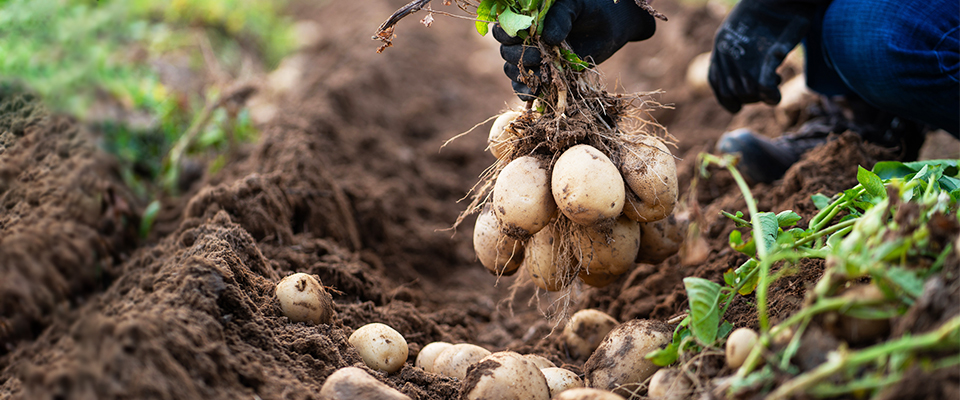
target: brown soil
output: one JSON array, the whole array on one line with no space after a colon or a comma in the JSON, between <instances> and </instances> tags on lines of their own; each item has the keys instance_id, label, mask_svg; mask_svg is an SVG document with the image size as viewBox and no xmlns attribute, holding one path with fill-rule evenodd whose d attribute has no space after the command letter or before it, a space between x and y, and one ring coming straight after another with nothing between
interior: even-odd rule
<instances>
[{"instance_id":1,"label":"brown soil","mask_svg":"<svg viewBox=\"0 0 960 400\"><path fill-rule=\"evenodd\" d=\"M314 20L321 28L320 40L296 54L304 68L295 88L264 95L280 111L261 127L260 142L237 152L224 170L200 180L191 195L164 205L166 218L149 241L137 241L139 203L123 186L114 160L96 148L96 137L71 119L34 111L29 97L12 106L6 93L0 107L15 123L0 122L0 389L0 398L46 399L61 398L316 398L326 377L344 366L358 366L415 399L456 399L461 383L412 367L419 349L431 341L470 342L492 349L539 354L579 372L585 360L570 358L552 331L556 325L541 314L556 298L535 296L530 284L521 288L510 303L510 286L524 275L496 278L474 260L471 218L456 232L449 230L466 204L459 202L494 159L484 150L488 124L442 148L444 142L517 101L509 91L493 38L479 38L468 23L440 17L429 30L411 20L399 26L395 47L378 56L369 35L402 1L300 3L290 12L297 18ZM734 225L718 213L747 209L729 174L719 171L694 183L696 154L709 150L727 126L750 124L771 133L791 125L764 106L750 106L734 121L711 97L686 86L684 73L692 57L709 49L720 17L708 9L685 9L671 2L657 7L671 18L651 41L630 45L603 65L610 83L631 92L664 89L658 100L675 106L656 115L679 141L676 153L683 196L699 204L703 236L709 252L704 262L688 263L676 255L657 265L644 264L604 289L583 288L574 292L574 308L598 308L623 321L635 318L669 319L687 309L682 277L695 276L721 282L723 272L744 262L746 257L729 249L727 238ZM793 209L807 220L816 212L808 198L815 193L831 194L855 185L856 164L868 168L888 154L847 134L808 154L778 185L758 185L752 188L762 210ZM279 279L295 271L315 274L333 291L338 319L328 326L291 323L281 313L273 292ZM394 375L369 371L346 339L357 327L379 321L397 329L410 344L409 363ZM823 263L804 263L770 289L774 323L798 308L806 290L822 273ZM737 302L725 317L737 326L756 326L751 296ZM942 315L956 315L956 305L930 301L922 305ZM907 314L900 325L931 327L924 315ZM956 297L956 278L941 282L942 291Z\"/></svg>"}]
</instances>

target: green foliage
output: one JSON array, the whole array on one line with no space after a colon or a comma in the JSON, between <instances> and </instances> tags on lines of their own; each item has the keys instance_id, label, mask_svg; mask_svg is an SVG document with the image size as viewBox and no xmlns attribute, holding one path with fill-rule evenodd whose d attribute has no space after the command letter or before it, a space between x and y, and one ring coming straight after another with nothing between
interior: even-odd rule
<instances>
[{"instance_id":1,"label":"green foliage","mask_svg":"<svg viewBox=\"0 0 960 400\"><path fill-rule=\"evenodd\" d=\"M73 115L97 127L103 136L103 147L116 155L125 167L122 173L130 186L142 196L148 196L155 179L162 171L161 161L219 88L211 86L212 79L207 76L211 63L227 74L238 75L244 53L251 54L270 69L294 46L291 25L276 12L282 1L234 0L128 0L73 1L69 0L5 0L0 9L0 78L22 83L38 94L52 110ZM237 139L244 140L256 136L251 123L245 112L230 122L220 109L193 147L195 151L224 148L228 137L224 132L228 125ZM210 49L205 57L203 47Z\"/></svg>"},{"instance_id":2,"label":"green foliage","mask_svg":"<svg viewBox=\"0 0 960 400\"><path fill-rule=\"evenodd\" d=\"M709 162L727 168L740 186L751 212L748 221L742 212L723 213L740 228L749 228L749 235L738 230L731 233L729 241L732 248L750 257L744 264L723 274L723 285L698 278L684 278L690 305L688 315L677 328L671 344L646 356L662 367L721 344L731 327L722 317L736 296L755 295L761 329L761 341L730 383L730 391L757 389L772 390L771 398L783 398L803 393L839 395L856 390L867 393L897 382L906 368L924 355L924 350L934 348L960 350L960 340L944 342L945 338L960 338L960 317L953 318L936 331L916 338L896 338L856 352L848 352L842 347L828 356L828 361L813 371L800 374L783 384L775 371L800 371L789 363L798 350L801 333L817 315L830 311L861 318L888 318L901 314L922 295L925 281L940 270L953 245L931 240L930 223L934 217L956 219L960 192L960 172L957 160L937 160L912 163L879 162L872 171L859 167L857 173L858 185L831 197L818 194L811 199L819 211L804 228L796 226L802 218L791 210L778 213L759 212L745 183L734 167L733 159L704 154L701 172ZM776 274L769 272L775 263L791 263L811 258L828 259L827 269L800 310L775 327L768 326L766 292L769 285L788 268ZM847 282L868 280L883 292L882 300L842 298L836 295ZM795 330L792 341L771 357L770 339L787 329ZM860 374L868 366L876 366L869 374ZM916 264L918 257L936 261Z\"/></svg>"}]
</instances>

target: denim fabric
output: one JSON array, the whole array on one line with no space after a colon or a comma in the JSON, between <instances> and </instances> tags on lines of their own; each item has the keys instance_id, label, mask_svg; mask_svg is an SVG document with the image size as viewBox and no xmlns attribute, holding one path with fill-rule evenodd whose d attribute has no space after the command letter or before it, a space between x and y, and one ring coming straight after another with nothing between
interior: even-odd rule
<instances>
[{"instance_id":1,"label":"denim fabric","mask_svg":"<svg viewBox=\"0 0 960 400\"><path fill-rule=\"evenodd\" d=\"M960 31L960 3L956 0L835 0L821 11L822 19L816 21L804 42L807 56L807 81L811 89L826 95L846 94L851 91L879 109L941 128L957 137L960 132Z\"/></svg>"}]
</instances>

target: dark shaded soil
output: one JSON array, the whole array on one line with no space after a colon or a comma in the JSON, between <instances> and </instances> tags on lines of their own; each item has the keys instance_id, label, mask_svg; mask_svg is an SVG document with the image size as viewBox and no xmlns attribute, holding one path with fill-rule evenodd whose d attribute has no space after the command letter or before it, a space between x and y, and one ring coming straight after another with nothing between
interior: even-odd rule
<instances>
[{"instance_id":1,"label":"dark shaded soil","mask_svg":"<svg viewBox=\"0 0 960 400\"><path fill-rule=\"evenodd\" d=\"M16 129L0 124L0 398L84 398L316 398L325 378L344 365L366 368L346 339L360 325L380 321L398 330L410 344L410 362L395 374L370 373L415 399L456 399L461 383L412 367L419 349L431 341L470 342L492 349L536 353L579 372L585 360L569 358L540 309L550 306L551 296L528 302L534 290L521 287L512 303L505 302L516 277L491 277L475 259L471 243L472 219L455 232L448 230L466 204L459 202L494 159L484 151L488 124L444 147L444 142L517 101L509 91L493 38L478 38L470 24L440 17L429 30L410 21L400 26L394 47L379 55L369 37L380 22L403 3L396 1L338 2L296 4L293 15L319 23L320 39L296 55L302 65L297 86L286 90L266 88L265 99L279 110L262 128L261 141L238 152L219 174L202 178L191 195L165 205L166 218L148 242L136 241L137 203L122 186L114 161L96 147L94 137L69 118L17 111L0 102L3 115L21 115ZM674 256L657 265L640 264L632 273L603 289L583 288L574 292L575 308L600 308L621 321L637 318L667 319L687 309L682 277L697 276L721 282L723 272L744 262L746 257L729 249L727 238L734 226L718 212L747 209L728 173L719 170L693 187L696 153L711 150L719 134L735 122L708 94L687 87L684 75L691 58L709 49L720 17L706 8L690 10L666 2L657 7L670 17L652 40L628 46L603 66L611 83L630 91L665 89L658 99L675 107L656 114L679 141L676 152L683 196L698 205L708 256L694 265ZM866 168L891 155L846 134L806 155L779 184L754 186L761 210L794 210L807 220L816 212L808 198L814 193L832 194L856 184L856 164ZM288 321L281 313L273 288L280 278L294 272L315 273L334 293L338 318L333 324L313 326ZM798 309L806 290L823 272L822 262L802 263L770 289L773 322ZM773 132L790 125L760 105L737 117ZM725 315L735 326L756 326L756 317L748 296ZM901 324L930 327L923 310L907 315ZM923 306L943 315L955 315L955 304L931 302ZM956 279L941 283L950 294L956 294Z\"/></svg>"}]
</instances>

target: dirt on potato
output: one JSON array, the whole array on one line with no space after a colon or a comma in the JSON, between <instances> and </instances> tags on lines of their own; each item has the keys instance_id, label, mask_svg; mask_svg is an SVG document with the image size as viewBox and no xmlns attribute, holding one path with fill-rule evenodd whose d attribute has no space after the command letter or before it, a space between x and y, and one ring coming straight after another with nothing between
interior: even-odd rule
<instances>
[{"instance_id":1,"label":"dirt on potato","mask_svg":"<svg viewBox=\"0 0 960 400\"><path fill-rule=\"evenodd\" d=\"M168 199L158 228L145 240L136 234L143 205L123 184L116 161L97 147L98 136L73 119L48 113L31 96L3 91L0 100L0 398L316 399L325 379L340 367L357 366L414 399L454 399L460 393L460 382L412 367L419 350L432 341L470 342L490 349L539 354L579 373L586 359L572 359L562 345L557 325L542 314L557 298L536 293L530 284L511 294L510 286L524 275L497 278L477 262L472 247L473 216L455 231L450 229L466 205L462 200L494 158L485 150L488 123L444 147L444 142L518 102L503 74L496 41L478 36L470 23L439 16L429 29L410 21L398 27L394 47L379 55L370 34L402 1L380 1L293 2L289 15L318 24L320 37L288 58L297 84L282 88L266 83L255 103L265 108L259 141L235 152L223 170L203 177L182 199ZM682 203L694 207L701 227L703 259L675 255L656 265L642 264L605 289L582 287L571 293L573 308L598 308L622 322L636 317L665 321L688 308L682 278L693 275L722 283L722 273L745 262L745 256L730 249L726 239L735 226L718 212L747 209L729 173L714 171L712 178L696 178L696 154L711 150L722 131L747 124L773 133L797 122L765 106L750 106L736 119L721 109L710 93L686 86L686 67L696 55L709 50L722 14L709 7L687 8L671 1L656 5L668 18L653 39L626 47L602 66L610 85L628 92L664 90L657 100L672 107L654 113L676 139ZM794 210L807 221L816 211L809 199L815 193L831 194L856 185L856 169L896 156L845 133L808 154L778 184L753 186L761 210ZM332 292L338 317L332 324L293 323L283 316L273 290L280 278L295 272L315 273ZM371 322L383 322L400 332L411 346L408 364L391 376L368 369L346 339L356 328ZM824 268L821 262L806 262L769 289L773 323L795 311ZM956 304L931 298L893 324L895 332L936 326L936 322L957 313ZM738 327L758 325L752 297L744 297L724 317ZM956 274L934 289L957 296ZM956 393L956 386L946 386L935 393ZM946 385L956 374L936 378Z\"/></svg>"}]
</instances>

